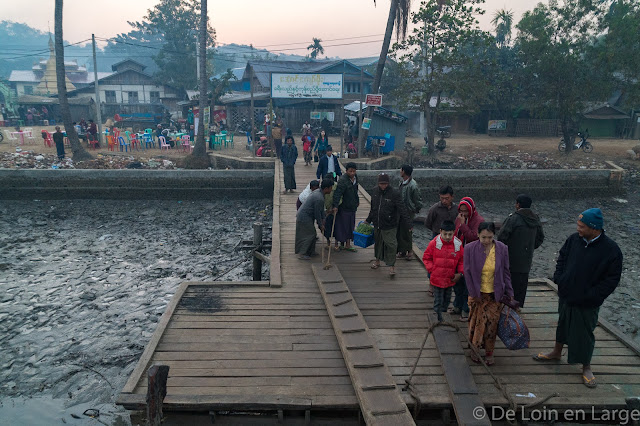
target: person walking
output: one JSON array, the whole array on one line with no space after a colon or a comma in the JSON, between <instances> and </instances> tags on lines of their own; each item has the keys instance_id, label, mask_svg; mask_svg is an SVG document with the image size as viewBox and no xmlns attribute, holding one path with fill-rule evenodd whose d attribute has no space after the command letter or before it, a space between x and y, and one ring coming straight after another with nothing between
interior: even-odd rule
<instances>
[{"instance_id":1,"label":"person walking","mask_svg":"<svg viewBox=\"0 0 640 426\"><path fill-rule=\"evenodd\" d=\"M406 226L411 230L412 226L405 208L400 192L389 186L390 178L388 174L383 173L378 176L378 184L371 197L371 208L365 223L374 225L374 245L375 261L370 267L377 270L380 266L380 261L384 260L385 264L389 267L389 275L391 278L395 277L395 266L397 250L397 228L400 221L403 221Z\"/></svg>"},{"instance_id":2,"label":"person walking","mask_svg":"<svg viewBox=\"0 0 640 426\"><path fill-rule=\"evenodd\" d=\"M295 163L298 156L297 146L295 146L293 137L286 137L285 146L282 147L281 158L283 165L284 183L285 187L284 194L288 191L292 192L296 189L295 172Z\"/></svg>"},{"instance_id":3,"label":"person walking","mask_svg":"<svg viewBox=\"0 0 640 426\"><path fill-rule=\"evenodd\" d=\"M65 158L64 141L64 135L61 131L61 127L57 126L56 125L54 134L52 136L54 142L56 146L57 154L59 160L63 160Z\"/></svg>"},{"instance_id":4,"label":"person walking","mask_svg":"<svg viewBox=\"0 0 640 426\"><path fill-rule=\"evenodd\" d=\"M271 134L273 139L277 157L281 159L281 152L283 147L282 140L282 121L275 123L272 129Z\"/></svg>"},{"instance_id":5,"label":"person walking","mask_svg":"<svg viewBox=\"0 0 640 426\"><path fill-rule=\"evenodd\" d=\"M617 287L621 279L623 256L618 244L605 234L603 214L599 208L591 208L579 214L577 222L577 232L569 236L560 250L553 279L558 287L558 310L559 314L554 347L551 352L534 355L534 360L542 362L555 362L560 361L564 345L568 346L568 364L582 364L582 380L584 385L590 388L596 388L597 382L590 365L595 345L594 330L598 323L598 316L600 307L606 299Z\"/></svg>"},{"instance_id":6,"label":"person walking","mask_svg":"<svg viewBox=\"0 0 640 426\"><path fill-rule=\"evenodd\" d=\"M323 180L321 184L321 190L314 190L311 194L304 202L296 214L295 253L300 255L298 259L305 260L309 260L311 256L315 254L316 233L314 221L320 230L324 233L324 221L325 217L324 200L324 195L330 193L332 188L333 182L328 180Z\"/></svg>"},{"instance_id":7,"label":"person walking","mask_svg":"<svg viewBox=\"0 0 640 426\"><path fill-rule=\"evenodd\" d=\"M303 149L303 156L306 166L311 165L312 159L312 154L313 146L315 142L314 138L310 130L306 130L302 137Z\"/></svg>"},{"instance_id":8,"label":"person walking","mask_svg":"<svg viewBox=\"0 0 640 426\"><path fill-rule=\"evenodd\" d=\"M337 157L333 155L332 145L328 145L326 151L326 155L321 157L317 167L316 176L319 180L328 173L334 173L338 176L342 176L342 173Z\"/></svg>"},{"instance_id":9,"label":"person walking","mask_svg":"<svg viewBox=\"0 0 640 426\"><path fill-rule=\"evenodd\" d=\"M350 162L346 164L346 172L340 178L336 189L334 193L332 205L334 214L336 215L335 235L336 241L340 243L344 250L354 252L358 251L350 245L353 238L353 231L355 227L356 212L359 206L359 197L357 173L357 164Z\"/></svg>"},{"instance_id":10,"label":"person walking","mask_svg":"<svg viewBox=\"0 0 640 426\"><path fill-rule=\"evenodd\" d=\"M444 221L441 226L441 230L440 234L430 241L423 255L423 262L430 275L430 283L433 287L434 307L439 322L443 320L442 314L447 308L450 302L453 286L462 278L464 251L462 243L458 238L454 237L455 225L453 221Z\"/></svg>"},{"instance_id":11,"label":"person walking","mask_svg":"<svg viewBox=\"0 0 640 426\"><path fill-rule=\"evenodd\" d=\"M455 234L462 242L463 246L471 242L478 240L478 227L484 220L482 216L477 212L475 204L472 198L468 197L463 197L458 205L458 215L455 220L456 227ZM461 315L460 321L468 321L469 306L467 302L469 293L468 293L464 275L462 279L455 284L454 288L455 296L453 306L451 313Z\"/></svg>"},{"instance_id":12,"label":"person walking","mask_svg":"<svg viewBox=\"0 0 640 426\"><path fill-rule=\"evenodd\" d=\"M313 148L319 157L323 157L326 154L327 148L329 144L328 138L325 130L321 130L320 134L316 140L314 148Z\"/></svg>"},{"instance_id":13,"label":"person walking","mask_svg":"<svg viewBox=\"0 0 640 426\"><path fill-rule=\"evenodd\" d=\"M425 226L432 231L432 239L438 235L439 235L442 223L446 220L455 221L458 213L457 209L457 205L453 200L453 188L447 185L441 187L439 190L439 199L441 200L430 207L425 222Z\"/></svg>"},{"instance_id":14,"label":"person walking","mask_svg":"<svg viewBox=\"0 0 640 426\"><path fill-rule=\"evenodd\" d=\"M400 174L402 181L399 187L403 202L409 216L411 227L413 227L413 220L423 206L421 197L418 186L412 176L413 166L406 164L401 167ZM404 225L401 222L398 227L397 239L398 243L398 249L397 259L403 258L409 261L413 260L413 249L412 232Z\"/></svg>"},{"instance_id":15,"label":"person walking","mask_svg":"<svg viewBox=\"0 0 640 426\"><path fill-rule=\"evenodd\" d=\"M531 210L532 198L525 194L521 194L516 197L515 213L511 213L504 222L496 238L508 246L511 278L514 291L514 299L519 302L520 307L524 307L530 269L532 264L533 252L544 242L544 233L539 217Z\"/></svg>"},{"instance_id":16,"label":"person walking","mask_svg":"<svg viewBox=\"0 0 640 426\"><path fill-rule=\"evenodd\" d=\"M497 335L498 324L503 305L501 301L505 294L509 297L513 298L513 290L509 270L508 248L505 244L494 240L495 226L493 222L481 222L477 229L479 239L468 244L464 247L464 277L469 296L468 300L469 310L469 340L476 349L485 349L485 363L490 366L494 364L493 352ZM473 362L480 363L478 356L472 350L471 357Z\"/></svg>"}]
</instances>

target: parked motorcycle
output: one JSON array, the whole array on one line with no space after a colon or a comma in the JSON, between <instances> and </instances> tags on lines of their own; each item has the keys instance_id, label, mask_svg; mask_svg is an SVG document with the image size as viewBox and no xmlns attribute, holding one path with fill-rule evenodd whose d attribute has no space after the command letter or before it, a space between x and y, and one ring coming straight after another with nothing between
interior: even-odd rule
<instances>
[{"instance_id":1,"label":"parked motorcycle","mask_svg":"<svg viewBox=\"0 0 640 426\"><path fill-rule=\"evenodd\" d=\"M451 137L451 126L440 126L436 128L436 134L442 138Z\"/></svg>"},{"instance_id":2,"label":"parked motorcycle","mask_svg":"<svg viewBox=\"0 0 640 426\"><path fill-rule=\"evenodd\" d=\"M591 143L587 141L589 136L588 129L586 129L585 132L578 132L577 135L580 139L578 143L572 143L573 150L582 149L585 153L589 153L593 151L593 147ZM566 152L566 144L563 137L560 142L557 149L561 152Z\"/></svg>"}]
</instances>

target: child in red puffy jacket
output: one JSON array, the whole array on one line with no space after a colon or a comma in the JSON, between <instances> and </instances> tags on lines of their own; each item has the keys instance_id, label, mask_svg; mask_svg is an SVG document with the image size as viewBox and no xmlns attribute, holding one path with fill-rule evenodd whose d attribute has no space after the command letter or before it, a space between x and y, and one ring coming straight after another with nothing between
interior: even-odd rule
<instances>
[{"instance_id":1,"label":"child in red puffy jacket","mask_svg":"<svg viewBox=\"0 0 640 426\"><path fill-rule=\"evenodd\" d=\"M453 221L444 221L441 226L439 235L430 242L423 256L423 262L430 275L430 282L433 287L434 299L434 310L438 316L438 321L442 321L442 314L448 307L451 297L453 286L461 279L463 271L463 250L462 242L456 237L454 237L455 225Z\"/></svg>"}]
</instances>

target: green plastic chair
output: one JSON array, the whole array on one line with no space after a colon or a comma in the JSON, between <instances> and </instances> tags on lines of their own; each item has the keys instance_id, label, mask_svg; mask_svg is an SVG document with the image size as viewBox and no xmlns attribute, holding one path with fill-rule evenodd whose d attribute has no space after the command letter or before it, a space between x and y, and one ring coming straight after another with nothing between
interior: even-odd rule
<instances>
[{"instance_id":1,"label":"green plastic chair","mask_svg":"<svg viewBox=\"0 0 640 426\"><path fill-rule=\"evenodd\" d=\"M233 142L234 136L233 132L226 134L225 143L225 148L230 145L232 149L233 147Z\"/></svg>"}]
</instances>

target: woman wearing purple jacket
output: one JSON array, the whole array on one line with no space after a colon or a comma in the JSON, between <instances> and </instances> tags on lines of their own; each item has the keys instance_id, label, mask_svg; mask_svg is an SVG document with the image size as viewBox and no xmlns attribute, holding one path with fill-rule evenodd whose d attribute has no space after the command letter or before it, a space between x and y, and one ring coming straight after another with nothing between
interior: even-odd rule
<instances>
[{"instance_id":1,"label":"woman wearing purple jacket","mask_svg":"<svg viewBox=\"0 0 640 426\"><path fill-rule=\"evenodd\" d=\"M513 298L513 291L509 268L508 248L505 244L494 240L495 226L493 222L481 222L478 228L479 240L470 243L465 246L464 267L464 275L469 295L468 302L470 310L469 317L469 340L476 349L485 349L485 361L487 365L494 365L493 353L496 339L499 319L503 304L500 302L504 294ZM481 362L472 350L471 359L476 363Z\"/></svg>"}]
</instances>

